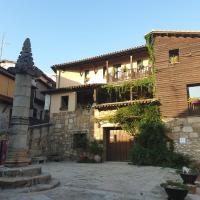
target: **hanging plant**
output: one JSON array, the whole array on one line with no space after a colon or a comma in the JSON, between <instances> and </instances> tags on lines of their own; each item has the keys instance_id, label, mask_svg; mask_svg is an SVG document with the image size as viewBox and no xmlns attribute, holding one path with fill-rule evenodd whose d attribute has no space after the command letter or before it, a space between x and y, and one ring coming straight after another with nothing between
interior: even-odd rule
<instances>
[{"instance_id":1,"label":"hanging plant","mask_svg":"<svg viewBox=\"0 0 200 200\"><path fill-rule=\"evenodd\" d=\"M141 94L145 91L147 90L149 94L153 93L154 81L152 77L149 77L147 78L136 80L125 82L119 85L109 84L101 87L106 89L108 94L111 96L113 93L117 94L120 98L126 93L130 91L132 87L132 90L135 90L141 93Z\"/></svg>"}]
</instances>

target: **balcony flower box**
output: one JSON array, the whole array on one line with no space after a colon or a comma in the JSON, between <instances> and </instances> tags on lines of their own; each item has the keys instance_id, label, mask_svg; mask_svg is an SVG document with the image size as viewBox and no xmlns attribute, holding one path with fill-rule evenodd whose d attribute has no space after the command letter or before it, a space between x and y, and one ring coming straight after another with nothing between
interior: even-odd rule
<instances>
[{"instance_id":1,"label":"balcony flower box","mask_svg":"<svg viewBox=\"0 0 200 200\"><path fill-rule=\"evenodd\" d=\"M200 99L198 98L189 98L188 102L192 104L193 105L200 105Z\"/></svg>"}]
</instances>

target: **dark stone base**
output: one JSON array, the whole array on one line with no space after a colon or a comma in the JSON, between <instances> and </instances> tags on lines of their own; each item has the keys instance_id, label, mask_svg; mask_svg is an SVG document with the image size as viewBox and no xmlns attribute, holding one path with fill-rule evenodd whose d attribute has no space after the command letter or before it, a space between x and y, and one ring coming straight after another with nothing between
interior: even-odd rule
<instances>
[{"instance_id":1,"label":"dark stone base","mask_svg":"<svg viewBox=\"0 0 200 200\"><path fill-rule=\"evenodd\" d=\"M23 188L24 192L36 191L40 191L50 189L55 187L59 185L59 181L51 178L51 175L47 173L42 173L41 166L36 166L32 165L34 166L23 167L19 167L11 168L6 167L0 168L0 188L3 189L8 189Z\"/></svg>"},{"instance_id":2,"label":"dark stone base","mask_svg":"<svg viewBox=\"0 0 200 200\"><path fill-rule=\"evenodd\" d=\"M45 184L49 183L51 179L51 175L49 174L40 174L40 175L29 177L11 177L13 178L7 177L1 177L0 180L0 188L5 189L10 189L24 187L30 187L39 184Z\"/></svg>"},{"instance_id":3,"label":"dark stone base","mask_svg":"<svg viewBox=\"0 0 200 200\"><path fill-rule=\"evenodd\" d=\"M0 177L10 177L8 178L15 177L26 177L31 176L29 177L40 175L42 170L41 171L41 166L37 166L31 165L33 166L23 167L10 168L6 167L0 168Z\"/></svg>"}]
</instances>

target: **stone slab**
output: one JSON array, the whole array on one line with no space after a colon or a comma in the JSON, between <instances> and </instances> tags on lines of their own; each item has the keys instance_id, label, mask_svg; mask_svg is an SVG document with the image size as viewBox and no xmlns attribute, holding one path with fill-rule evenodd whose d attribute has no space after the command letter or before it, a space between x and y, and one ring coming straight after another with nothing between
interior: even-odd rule
<instances>
[{"instance_id":1,"label":"stone slab","mask_svg":"<svg viewBox=\"0 0 200 200\"><path fill-rule=\"evenodd\" d=\"M33 185L41 184L45 183L44 184L49 182L51 178L51 175L48 173L44 173L46 174L41 174L36 176L28 177L0 177L0 188L5 189L17 188L24 187L29 187Z\"/></svg>"},{"instance_id":2,"label":"stone slab","mask_svg":"<svg viewBox=\"0 0 200 200\"><path fill-rule=\"evenodd\" d=\"M6 167L0 168L0 177L8 177L25 176L35 176L41 174L41 166L26 166L28 167L24 167L10 168Z\"/></svg>"}]
</instances>

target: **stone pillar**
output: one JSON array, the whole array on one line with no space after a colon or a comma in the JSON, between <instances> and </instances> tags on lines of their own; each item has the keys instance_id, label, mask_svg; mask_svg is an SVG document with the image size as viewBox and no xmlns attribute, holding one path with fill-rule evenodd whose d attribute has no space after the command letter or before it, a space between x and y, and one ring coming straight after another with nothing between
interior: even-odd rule
<instances>
[{"instance_id":1,"label":"stone pillar","mask_svg":"<svg viewBox=\"0 0 200 200\"><path fill-rule=\"evenodd\" d=\"M13 106L11 122L11 128L9 134L10 134L9 141L9 150L6 162L6 166L24 166L29 164L30 163L30 159L28 157L27 153L28 149L27 142L27 136L29 121L30 100L31 92L31 83L32 77L28 74L16 74L15 81L15 88L13 102Z\"/></svg>"},{"instance_id":2,"label":"stone pillar","mask_svg":"<svg viewBox=\"0 0 200 200\"><path fill-rule=\"evenodd\" d=\"M11 127L9 133L9 145L8 154L5 165L9 167L25 166L29 164L30 160L27 153L28 149L28 143L27 139L28 135L29 117L30 104L31 90L32 78L39 74L34 66L29 39L26 39L23 46L21 53L17 61L15 69L16 73L15 80L15 87L13 101L13 108L11 122Z\"/></svg>"}]
</instances>

